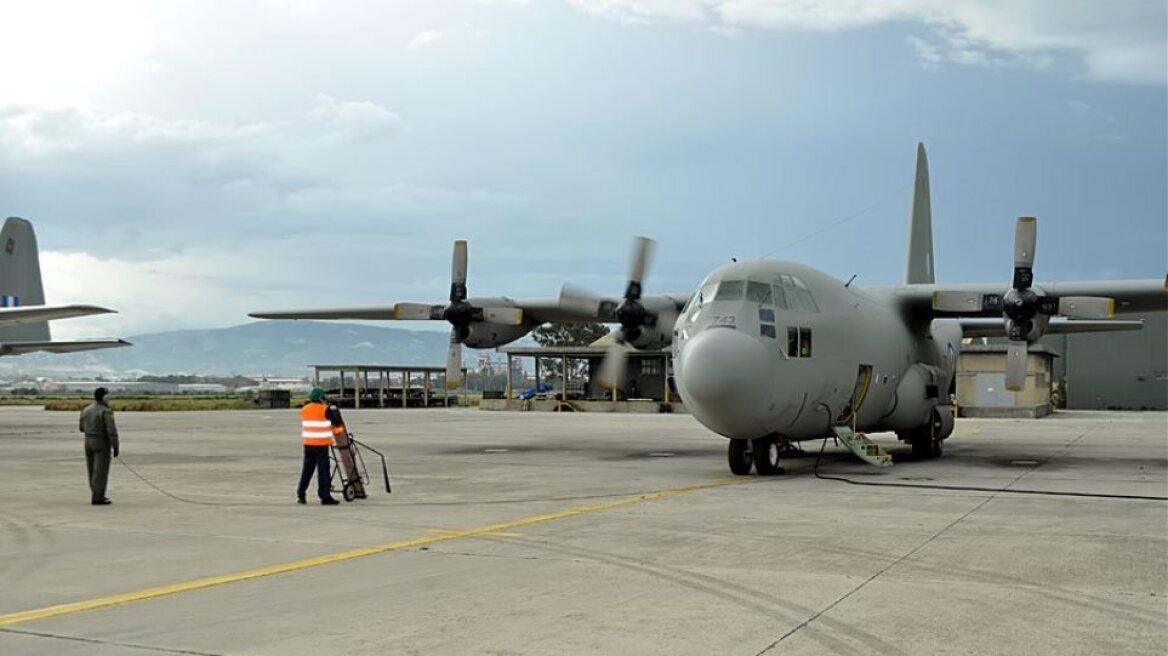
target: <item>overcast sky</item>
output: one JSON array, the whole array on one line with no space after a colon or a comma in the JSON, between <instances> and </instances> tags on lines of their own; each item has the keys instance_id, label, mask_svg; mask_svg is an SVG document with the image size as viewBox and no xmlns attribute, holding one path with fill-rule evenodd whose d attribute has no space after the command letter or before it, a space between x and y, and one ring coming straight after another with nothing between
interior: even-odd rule
<instances>
[{"instance_id":1,"label":"overcast sky","mask_svg":"<svg viewBox=\"0 0 1168 656\"><path fill-rule=\"evenodd\" d=\"M859 284L894 283L902 278L915 143L924 140L930 155L938 279L1007 282L1011 274L1013 223L1019 214L1039 216L1038 278L1162 277L1168 269L1167 13L1163 0L821 0L576 0L399 2L302 0L35 2L0 0L0 215L23 215L36 225L48 302L94 301L121 310L118 316L54 322L55 337L108 336L243 323L251 310L441 299L448 293L451 241L469 238L471 295L552 296L566 279L607 294L622 292L632 237L645 233L659 242L646 291L687 291L730 257L797 259Z\"/></svg>"}]
</instances>

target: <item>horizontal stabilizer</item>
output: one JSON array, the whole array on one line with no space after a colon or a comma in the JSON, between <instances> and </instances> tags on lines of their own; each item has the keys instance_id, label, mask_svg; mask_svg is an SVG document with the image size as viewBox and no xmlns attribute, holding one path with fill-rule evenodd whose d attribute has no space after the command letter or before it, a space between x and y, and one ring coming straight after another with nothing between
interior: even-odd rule
<instances>
[{"instance_id":1,"label":"horizontal stabilizer","mask_svg":"<svg viewBox=\"0 0 1168 656\"><path fill-rule=\"evenodd\" d=\"M251 318L268 319L347 320L396 320L394 304L384 306L376 306L341 308L328 308L297 310L290 310L248 313Z\"/></svg>"},{"instance_id":2,"label":"horizontal stabilizer","mask_svg":"<svg viewBox=\"0 0 1168 656\"><path fill-rule=\"evenodd\" d=\"M130 346L132 343L119 339L93 339L89 340L9 342L0 344L0 356L13 355L19 355L37 352L62 353L71 353L83 351Z\"/></svg>"},{"instance_id":3,"label":"horizontal stabilizer","mask_svg":"<svg viewBox=\"0 0 1168 656\"><path fill-rule=\"evenodd\" d=\"M0 325L24 323L87 316L99 314L114 313L114 310L90 304L67 304L63 305L35 305L0 308Z\"/></svg>"},{"instance_id":4,"label":"horizontal stabilizer","mask_svg":"<svg viewBox=\"0 0 1168 656\"><path fill-rule=\"evenodd\" d=\"M1123 331L1134 331L1143 329L1143 321L1117 320L1066 320L1052 319L1043 334L1056 334ZM997 318L963 318L959 320L964 336L968 338L981 337L1006 337L1004 322Z\"/></svg>"}]
</instances>

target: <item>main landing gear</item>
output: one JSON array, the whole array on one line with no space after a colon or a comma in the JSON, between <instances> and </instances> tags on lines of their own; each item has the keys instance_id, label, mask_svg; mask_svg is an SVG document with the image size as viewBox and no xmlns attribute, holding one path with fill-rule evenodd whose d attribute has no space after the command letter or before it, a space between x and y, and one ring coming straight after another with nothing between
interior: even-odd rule
<instances>
[{"instance_id":1,"label":"main landing gear","mask_svg":"<svg viewBox=\"0 0 1168 656\"><path fill-rule=\"evenodd\" d=\"M750 474L752 467L762 476L782 474L784 470L779 464L780 445L775 437L767 437L753 440L737 439L730 439L728 446L728 461L731 472L736 475L743 476Z\"/></svg>"}]
</instances>

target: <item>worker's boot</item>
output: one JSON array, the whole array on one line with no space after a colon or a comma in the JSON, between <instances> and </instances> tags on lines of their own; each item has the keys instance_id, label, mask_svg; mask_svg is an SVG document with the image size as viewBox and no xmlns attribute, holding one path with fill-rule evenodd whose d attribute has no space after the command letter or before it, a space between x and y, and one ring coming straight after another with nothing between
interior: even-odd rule
<instances>
[{"instance_id":1,"label":"worker's boot","mask_svg":"<svg viewBox=\"0 0 1168 656\"><path fill-rule=\"evenodd\" d=\"M322 499L321 500L321 505L338 505L340 502L336 499L332 497L327 497Z\"/></svg>"}]
</instances>

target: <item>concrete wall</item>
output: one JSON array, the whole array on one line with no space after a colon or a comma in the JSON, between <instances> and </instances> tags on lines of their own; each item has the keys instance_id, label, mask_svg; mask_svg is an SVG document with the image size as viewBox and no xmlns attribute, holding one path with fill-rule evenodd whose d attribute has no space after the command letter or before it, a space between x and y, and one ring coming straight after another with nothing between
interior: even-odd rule
<instances>
[{"instance_id":1,"label":"concrete wall","mask_svg":"<svg viewBox=\"0 0 1168 656\"><path fill-rule=\"evenodd\" d=\"M1005 390L1005 352L971 352L962 350L959 361L956 384L957 402L959 417L1041 417L1051 413L1050 391L1052 371L1052 355L1043 353L1031 353L1028 357L1028 372L1023 389L1017 393Z\"/></svg>"}]
</instances>

